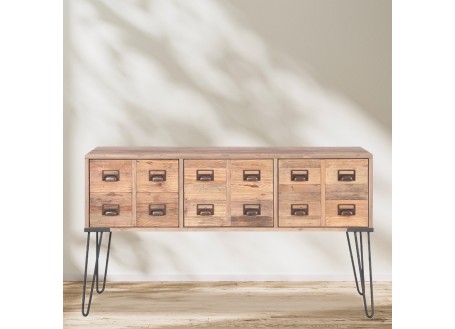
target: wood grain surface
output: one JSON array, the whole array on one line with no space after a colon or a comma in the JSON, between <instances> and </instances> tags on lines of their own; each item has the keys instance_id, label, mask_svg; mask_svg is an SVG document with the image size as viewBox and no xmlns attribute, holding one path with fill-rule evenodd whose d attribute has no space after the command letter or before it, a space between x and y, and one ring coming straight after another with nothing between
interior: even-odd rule
<instances>
[{"instance_id":1,"label":"wood grain surface","mask_svg":"<svg viewBox=\"0 0 455 329\"><path fill-rule=\"evenodd\" d=\"M95 227L111 227L132 226L132 198L131 193L118 193L113 192L109 193L90 193L90 226ZM116 216L106 216L102 214L103 205L119 205L119 214Z\"/></svg>"},{"instance_id":2,"label":"wood grain surface","mask_svg":"<svg viewBox=\"0 0 455 329\"><path fill-rule=\"evenodd\" d=\"M375 282L375 316L373 320L367 319L364 314L361 296L357 294L354 282L123 282L108 282L104 293L100 295L94 294L90 315L86 317L81 316L81 302L82 282L64 282L63 287L63 326L68 329L143 329L166 328L307 328L311 329L322 328L333 329L392 328L392 291L390 282Z\"/></svg>"},{"instance_id":3,"label":"wood grain surface","mask_svg":"<svg viewBox=\"0 0 455 329\"><path fill-rule=\"evenodd\" d=\"M281 159L304 158L310 159L311 158L346 158L351 159L360 158L367 159L372 157L371 153L359 147L98 147L86 154L86 158L93 159L177 159L181 158L192 159L242 159L277 158Z\"/></svg>"},{"instance_id":4,"label":"wood grain surface","mask_svg":"<svg viewBox=\"0 0 455 329\"><path fill-rule=\"evenodd\" d=\"M178 160L141 160L137 162L137 192L173 192L178 193L178 175L179 167ZM155 182L149 180L149 175L150 171L155 172L160 171L164 171L166 176L166 180L162 182Z\"/></svg>"},{"instance_id":5,"label":"wood grain surface","mask_svg":"<svg viewBox=\"0 0 455 329\"><path fill-rule=\"evenodd\" d=\"M279 227L316 227L321 226L321 180L321 164L324 160L283 159L279 161L279 186L278 190L279 208ZM309 211L307 216L297 216L291 215L291 204L307 204ZM308 181L291 181L292 173L306 171L308 175Z\"/></svg>"},{"instance_id":6,"label":"wood grain surface","mask_svg":"<svg viewBox=\"0 0 455 329\"><path fill-rule=\"evenodd\" d=\"M178 193L146 193L142 192L137 194L137 226L144 227L178 227ZM166 209L166 214L162 216L151 216L149 213L149 209L150 205L155 205L160 204L165 205Z\"/></svg>"},{"instance_id":7,"label":"wood grain surface","mask_svg":"<svg viewBox=\"0 0 455 329\"><path fill-rule=\"evenodd\" d=\"M273 200L251 200L249 201L233 201L230 203L231 209L231 226L236 227L273 227ZM258 216L248 216L244 215L244 205L249 205L247 204L259 205L261 209L261 214Z\"/></svg>"},{"instance_id":8,"label":"wood grain surface","mask_svg":"<svg viewBox=\"0 0 455 329\"><path fill-rule=\"evenodd\" d=\"M226 161L220 160L184 160L184 194L185 200L204 200L211 201L209 200L226 201L226 187L227 183L226 172ZM197 173L199 171L213 171L213 181L197 181Z\"/></svg>"},{"instance_id":9,"label":"wood grain surface","mask_svg":"<svg viewBox=\"0 0 455 329\"><path fill-rule=\"evenodd\" d=\"M124 230L147 228L193 229L198 227L246 229L257 227L260 231L266 226L273 230L327 227L372 226L372 154L360 148L302 148L298 147L254 148L245 147L219 148L135 148L110 147L96 149L86 155L86 215L85 226L109 227ZM121 215L109 217L100 215L103 203L113 203L112 196L118 199L116 203L121 203ZM357 206L356 216L344 217L337 215L337 205L349 201ZM168 211L165 216L149 216L148 205L158 201L166 205ZM212 204L216 205L216 214L209 216L196 215L197 204ZM242 213L244 204L261 204L262 211L260 216L246 216ZM308 205L309 216L293 216L290 210L293 204ZM149 180L150 171L165 171L166 179L162 182L153 182ZM339 181L340 170L355 172L355 179L351 181ZM213 173L213 181L200 181L196 178L199 170ZM309 174L306 181L295 181L291 179L294 170ZM105 172L118 175L118 181L102 181ZM260 172L260 180L243 180L246 173L250 176Z\"/></svg>"},{"instance_id":10,"label":"wood grain surface","mask_svg":"<svg viewBox=\"0 0 455 329\"><path fill-rule=\"evenodd\" d=\"M329 226L342 227L346 227L355 226L364 227L368 226L368 204L367 200L326 200L326 225ZM342 216L338 215L338 205L355 205L355 215L351 216Z\"/></svg>"},{"instance_id":11,"label":"wood grain surface","mask_svg":"<svg viewBox=\"0 0 455 329\"><path fill-rule=\"evenodd\" d=\"M128 160L90 160L90 191L93 192L132 192L132 161ZM118 171L119 175L119 181L103 181L102 177L103 171Z\"/></svg>"},{"instance_id":12,"label":"wood grain surface","mask_svg":"<svg viewBox=\"0 0 455 329\"><path fill-rule=\"evenodd\" d=\"M350 159L348 160L325 160L326 166L326 176L325 180L326 188L326 200L338 200L347 199L368 200L368 160L360 160ZM338 170L355 170L355 181L338 181Z\"/></svg>"},{"instance_id":13,"label":"wood grain surface","mask_svg":"<svg viewBox=\"0 0 455 329\"><path fill-rule=\"evenodd\" d=\"M220 201L194 200L185 200L184 209L184 227L213 227L228 226L230 225L230 221L226 214L226 201ZM209 204L213 204L214 214L209 216L203 216L197 215L197 208L198 204L201 205Z\"/></svg>"},{"instance_id":14,"label":"wood grain surface","mask_svg":"<svg viewBox=\"0 0 455 329\"><path fill-rule=\"evenodd\" d=\"M246 203L252 200L273 200L273 162L272 158L267 160L230 160L230 196L231 201L244 201ZM256 171L260 173L260 181L244 181L244 170L252 171Z\"/></svg>"}]
</instances>

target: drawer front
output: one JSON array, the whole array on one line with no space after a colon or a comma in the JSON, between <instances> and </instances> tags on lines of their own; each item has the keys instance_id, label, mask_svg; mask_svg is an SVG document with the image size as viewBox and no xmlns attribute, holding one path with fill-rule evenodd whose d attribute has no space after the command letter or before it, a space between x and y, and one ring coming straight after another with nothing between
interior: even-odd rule
<instances>
[{"instance_id":1,"label":"drawer front","mask_svg":"<svg viewBox=\"0 0 455 329\"><path fill-rule=\"evenodd\" d=\"M321 160L311 160L289 159L285 160L279 160L279 181L280 187L289 186L289 185L294 186L320 185L321 179Z\"/></svg>"},{"instance_id":2,"label":"drawer front","mask_svg":"<svg viewBox=\"0 0 455 329\"><path fill-rule=\"evenodd\" d=\"M273 227L273 201L263 200L260 201L256 200L249 200L240 202L238 201L231 202L231 227Z\"/></svg>"},{"instance_id":3,"label":"drawer front","mask_svg":"<svg viewBox=\"0 0 455 329\"><path fill-rule=\"evenodd\" d=\"M368 226L368 200L326 200L326 225L332 227L337 227L356 226L363 227Z\"/></svg>"},{"instance_id":4,"label":"drawer front","mask_svg":"<svg viewBox=\"0 0 455 329\"><path fill-rule=\"evenodd\" d=\"M321 160L315 160L288 159L284 160L279 160L279 185L278 189L279 197L279 216L278 223L279 227L316 227L321 225Z\"/></svg>"},{"instance_id":5,"label":"drawer front","mask_svg":"<svg viewBox=\"0 0 455 329\"><path fill-rule=\"evenodd\" d=\"M178 193L149 193L141 192L137 194L136 219L136 225L140 227L178 227Z\"/></svg>"},{"instance_id":6,"label":"drawer front","mask_svg":"<svg viewBox=\"0 0 455 329\"><path fill-rule=\"evenodd\" d=\"M279 227L316 227L320 226L321 214L321 203L318 201L309 201L306 199L301 199L295 198L298 200L281 200L279 206Z\"/></svg>"},{"instance_id":7,"label":"drawer front","mask_svg":"<svg viewBox=\"0 0 455 329\"><path fill-rule=\"evenodd\" d=\"M226 201L209 201L205 199L199 201L195 200L189 201L185 201L184 212L184 227L214 227L229 226L229 222L226 216Z\"/></svg>"},{"instance_id":8,"label":"drawer front","mask_svg":"<svg viewBox=\"0 0 455 329\"><path fill-rule=\"evenodd\" d=\"M226 201L226 169L227 161L223 160L184 160L184 190L185 200Z\"/></svg>"},{"instance_id":9,"label":"drawer front","mask_svg":"<svg viewBox=\"0 0 455 329\"><path fill-rule=\"evenodd\" d=\"M231 189L231 201L273 200L273 160L269 159L264 160L231 160L230 165L230 177L231 181L230 185Z\"/></svg>"},{"instance_id":10,"label":"drawer front","mask_svg":"<svg viewBox=\"0 0 455 329\"><path fill-rule=\"evenodd\" d=\"M132 193L120 193L113 192L109 193L90 193L90 227L125 227L132 226Z\"/></svg>"},{"instance_id":11,"label":"drawer front","mask_svg":"<svg viewBox=\"0 0 455 329\"><path fill-rule=\"evenodd\" d=\"M326 200L368 200L368 159L343 159L341 160L326 160Z\"/></svg>"},{"instance_id":12,"label":"drawer front","mask_svg":"<svg viewBox=\"0 0 455 329\"><path fill-rule=\"evenodd\" d=\"M90 191L98 193L121 192L132 192L132 160L90 160Z\"/></svg>"},{"instance_id":13,"label":"drawer front","mask_svg":"<svg viewBox=\"0 0 455 329\"><path fill-rule=\"evenodd\" d=\"M178 160L137 160L137 192L167 192L178 193L178 177L179 165Z\"/></svg>"}]
</instances>

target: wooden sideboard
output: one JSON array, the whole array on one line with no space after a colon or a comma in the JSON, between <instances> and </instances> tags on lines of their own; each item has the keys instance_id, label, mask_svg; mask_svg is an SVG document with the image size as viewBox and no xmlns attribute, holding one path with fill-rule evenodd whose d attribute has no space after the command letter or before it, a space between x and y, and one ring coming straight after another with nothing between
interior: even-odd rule
<instances>
[{"instance_id":1,"label":"wooden sideboard","mask_svg":"<svg viewBox=\"0 0 455 329\"><path fill-rule=\"evenodd\" d=\"M99 288L98 276L98 261L103 232L109 232L108 254L113 231L151 231L168 230L183 231L206 230L265 230L269 231L314 230L346 231L357 290L363 297L366 316L373 317L373 309L368 313L365 298L365 288L362 233L368 233L368 252L370 257L370 234L373 230L372 205L372 154L359 147L215 147L211 148L153 147L99 147L86 154L86 203L85 230L88 234L83 299L83 314L88 315L95 281L98 294L104 291L108 261L108 256L106 260L103 288ZM96 261L87 313L84 309L90 232L96 232ZM348 232L354 232L360 282L358 281ZM371 275L370 271L371 304L373 303Z\"/></svg>"},{"instance_id":2,"label":"wooden sideboard","mask_svg":"<svg viewBox=\"0 0 455 329\"><path fill-rule=\"evenodd\" d=\"M174 229L179 230L208 229L275 230L330 229L353 227L373 227L372 215L372 154L360 148L278 148L124 148L104 147L95 149L86 155L86 227L108 227L114 230Z\"/></svg>"}]
</instances>

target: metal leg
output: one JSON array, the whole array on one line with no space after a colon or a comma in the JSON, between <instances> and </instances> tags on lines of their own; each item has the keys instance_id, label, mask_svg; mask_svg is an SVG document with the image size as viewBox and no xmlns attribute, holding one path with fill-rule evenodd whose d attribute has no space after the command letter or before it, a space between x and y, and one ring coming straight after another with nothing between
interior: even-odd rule
<instances>
[{"instance_id":1,"label":"metal leg","mask_svg":"<svg viewBox=\"0 0 455 329\"><path fill-rule=\"evenodd\" d=\"M86 256L85 263L85 267L83 283L82 306L82 312L83 316L89 315L94 288L96 280L96 289L97 293L102 293L105 288L107 272L109 256L111 237L112 232L109 231L109 239L105 270L103 281L103 286L100 291L98 284L99 268L99 257L102 241L103 233L107 230L94 231L96 230L86 230L87 234ZM89 252L90 240L90 232L96 232L95 264L90 290L90 293L87 305L87 309L85 309L86 296L87 274Z\"/></svg>"},{"instance_id":2,"label":"metal leg","mask_svg":"<svg viewBox=\"0 0 455 329\"><path fill-rule=\"evenodd\" d=\"M100 294L104 292L106 284L107 273L109 258L110 249L112 232L109 232L109 237L107 251L106 261L105 265L105 269L103 279L103 285L101 291L99 288L99 276L98 267L99 265L97 261L96 263L97 268L96 271L96 290L98 294ZM101 245L101 240L99 245L100 247ZM103 233L101 231L101 237ZM99 251L98 249L98 253L99 255ZM98 247L98 242L97 245Z\"/></svg>"},{"instance_id":3,"label":"metal leg","mask_svg":"<svg viewBox=\"0 0 455 329\"><path fill-rule=\"evenodd\" d=\"M357 292L362 296L363 300L365 314L369 319L373 318L374 314L374 308L373 285L372 274L371 255L370 236L370 232L372 232L372 229L361 229L357 230L353 229L349 229L346 233L353 270L356 284ZM370 297L370 304L371 308L369 313L366 300L365 287L364 259L363 248L363 234L365 231L367 233L368 241L368 251L369 273ZM359 269L360 285L359 284L352 252L351 244L349 236L349 232L354 232L355 243L358 268ZM359 233L360 239L360 244L357 237L357 233Z\"/></svg>"}]
</instances>

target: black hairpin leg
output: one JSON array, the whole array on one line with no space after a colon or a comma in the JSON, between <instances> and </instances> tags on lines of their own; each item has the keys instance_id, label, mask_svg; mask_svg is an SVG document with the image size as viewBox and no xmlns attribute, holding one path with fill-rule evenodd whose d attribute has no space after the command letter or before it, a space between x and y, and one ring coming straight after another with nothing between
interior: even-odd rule
<instances>
[{"instance_id":1,"label":"black hairpin leg","mask_svg":"<svg viewBox=\"0 0 455 329\"><path fill-rule=\"evenodd\" d=\"M96 290L98 294L101 294L105 289L109 257L111 240L112 232L108 229L101 228L99 229L84 229L87 233L86 257L85 262L85 267L83 284L82 305L82 312L83 316L87 316L89 314L92 300L94 287L96 281ZM87 305L87 310L85 310L86 292L87 276L88 260L89 256L90 236L91 231L96 233L95 263L90 290L90 293ZM106 260L102 289L99 288L99 256L104 232L109 232L109 239Z\"/></svg>"},{"instance_id":2,"label":"black hairpin leg","mask_svg":"<svg viewBox=\"0 0 455 329\"><path fill-rule=\"evenodd\" d=\"M374 314L373 282L372 277L371 253L370 238L370 232L374 232L372 228L349 228L346 233L349 250L350 254L351 262L353 269L357 292L362 296L364 306L365 314L369 319L373 318ZM365 284L364 257L363 252L363 239L362 235L365 231L367 233L368 243L368 252L369 274L370 296L370 313L368 310L367 301L366 303ZM359 271L360 285L359 285L355 263L353 256L349 234L350 232L354 232L356 254L357 258L357 262ZM357 233L359 233L360 239L360 244L357 237Z\"/></svg>"}]
</instances>

